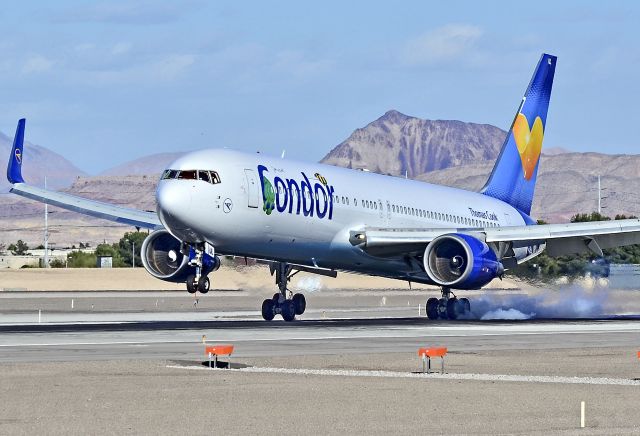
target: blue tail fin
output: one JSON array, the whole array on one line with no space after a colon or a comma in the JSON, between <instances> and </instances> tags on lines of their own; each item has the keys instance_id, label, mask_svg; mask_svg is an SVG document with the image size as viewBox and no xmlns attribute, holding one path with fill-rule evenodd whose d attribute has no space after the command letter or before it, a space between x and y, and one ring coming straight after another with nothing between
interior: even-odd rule
<instances>
[{"instance_id":1,"label":"blue tail fin","mask_svg":"<svg viewBox=\"0 0 640 436\"><path fill-rule=\"evenodd\" d=\"M531 209L543 140L549 103L557 58L551 55L543 54L538 64L509 131L500 154L489 179L482 191L483 194L502 200L528 215Z\"/></svg>"},{"instance_id":2,"label":"blue tail fin","mask_svg":"<svg viewBox=\"0 0 640 436\"><path fill-rule=\"evenodd\" d=\"M10 183L25 183L21 172L23 157L23 148L25 124L26 120L21 118L18 122L17 130L15 135L7 169L7 178Z\"/></svg>"}]
</instances>

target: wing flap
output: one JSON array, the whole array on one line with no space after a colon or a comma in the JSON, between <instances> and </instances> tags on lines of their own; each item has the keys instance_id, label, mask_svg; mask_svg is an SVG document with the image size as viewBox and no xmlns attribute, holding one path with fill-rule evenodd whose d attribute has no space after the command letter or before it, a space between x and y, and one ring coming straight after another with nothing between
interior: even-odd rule
<instances>
[{"instance_id":1,"label":"wing flap","mask_svg":"<svg viewBox=\"0 0 640 436\"><path fill-rule=\"evenodd\" d=\"M640 219L628 219L628 220L525 226L478 228L432 228L428 229L376 228L369 228L351 231L350 242L372 255L383 256L406 254L422 250L434 239L441 235L451 233L461 233L470 234L489 243L508 243L515 247L546 244L546 249L551 256L557 256L593 252L597 254L603 249L635 244L640 244Z\"/></svg>"}]
</instances>

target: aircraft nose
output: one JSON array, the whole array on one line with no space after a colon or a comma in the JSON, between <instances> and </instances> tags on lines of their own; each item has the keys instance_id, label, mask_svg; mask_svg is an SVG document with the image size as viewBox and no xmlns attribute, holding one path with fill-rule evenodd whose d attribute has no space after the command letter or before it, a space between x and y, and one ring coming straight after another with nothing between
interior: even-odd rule
<instances>
[{"instance_id":1,"label":"aircraft nose","mask_svg":"<svg viewBox=\"0 0 640 436\"><path fill-rule=\"evenodd\" d=\"M157 209L160 220L166 228L174 230L185 229L188 225L187 221L189 214L189 210L191 206L191 195L190 184L186 184L179 180L166 180L159 183L156 193Z\"/></svg>"}]
</instances>

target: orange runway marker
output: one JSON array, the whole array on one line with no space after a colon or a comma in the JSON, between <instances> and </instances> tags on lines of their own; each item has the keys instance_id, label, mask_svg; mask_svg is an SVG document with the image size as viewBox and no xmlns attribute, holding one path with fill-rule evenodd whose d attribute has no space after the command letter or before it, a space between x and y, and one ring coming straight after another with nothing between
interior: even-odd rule
<instances>
[{"instance_id":1,"label":"orange runway marker","mask_svg":"<svg viewBox=\"0 0 640 436\"><path fill-rule=\"evenodd\" d=\"M207 355L209 359L209 367L212 367L212 356L214 359L214 365L213 367L217 367L217 357L223 355L229 356L228 370L231 368L231 356L234 350L234 346L230 344L222 344L218 345L205 346L205 355Z\"/></svg>"},{"instance_id":2,"label":"orange runway marker","mask_svg":"<svg viewBox=\"0 0 640 436\"><path fill-rule=\"evenodd\" d=\"M441 357L441 373L444 373L444 357L447 353L448 349L445 347L423 347L418 350L418 354L422 359L423 369L423 373L430 373L431 367L431 357Z\"/></svg>"}]
</instances>

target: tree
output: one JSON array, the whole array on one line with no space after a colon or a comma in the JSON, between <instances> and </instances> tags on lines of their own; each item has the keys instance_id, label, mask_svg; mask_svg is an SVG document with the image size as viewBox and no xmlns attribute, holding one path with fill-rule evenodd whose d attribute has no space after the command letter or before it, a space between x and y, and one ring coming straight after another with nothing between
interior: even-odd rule
<instances>
[{"instance_id":1,"label":"tree","mask_svg":"<svg viewBox=\"0 0 640 436\"><path fill-rule=\"evenodd\" d=\"M117 244L108 244L105 243L97 245L95 252L96 257L101 256L112 257L112 267L121 267L125 266L119 251Z\"/></svg>"},{"instance_id":2,"label":"tree","mask_svg":"<svg viewBox=\"0 0 640 436\"><path fill-rule=\"evenodd\" d=\"M137 231L135 232L127 232L120 240L117 246L119 254L123 262L127 266L132 266L132 248L135 248L135 264L140 267L142 263L140 256L140 250L145 239L149 235L145 232L141 232Z\"/></svg>"},{"instance_id":3,"label":"tree","mask_svg":"<svg viewBox=\"0 0 640 436\"><path fill-rule=\"evenodd\" d=\"M21 240L17 240L16 244L10 244L8 248L9 250L14 255L25 255L29 248L27 244Z\"/></svg>"},{"instance_id":4,"label":"tree","mask_svg":"<svg viewBox=\"0 0 640 436\"><path fill-rule=\"evenodd\" d=\"M579 214L574 215L571 219L571 223L582 222L606 221L612 220L611 218L595 211L590 214L585 213Z\"/></svg>"},{"instance_id":5,"label":"tree","mask_svg":"<svg viewBox=\"0 0 640 436\"><path fill-rule=\"evenodd\" d=\"M0 254L5 254L6 248L6 244L0 242Z\"/></svg>"},{"instance_id":6,"label":"tree","mask_svg":"<svg viewBox=\"0 0 640 436\"><path fill-rule=\"evenodd\" d=\"M67 255L67 261L68 267L73 268L96 268L96 255L92 253L87 253L80 251L73 251Z\"/></svg>"}]
</instances>

